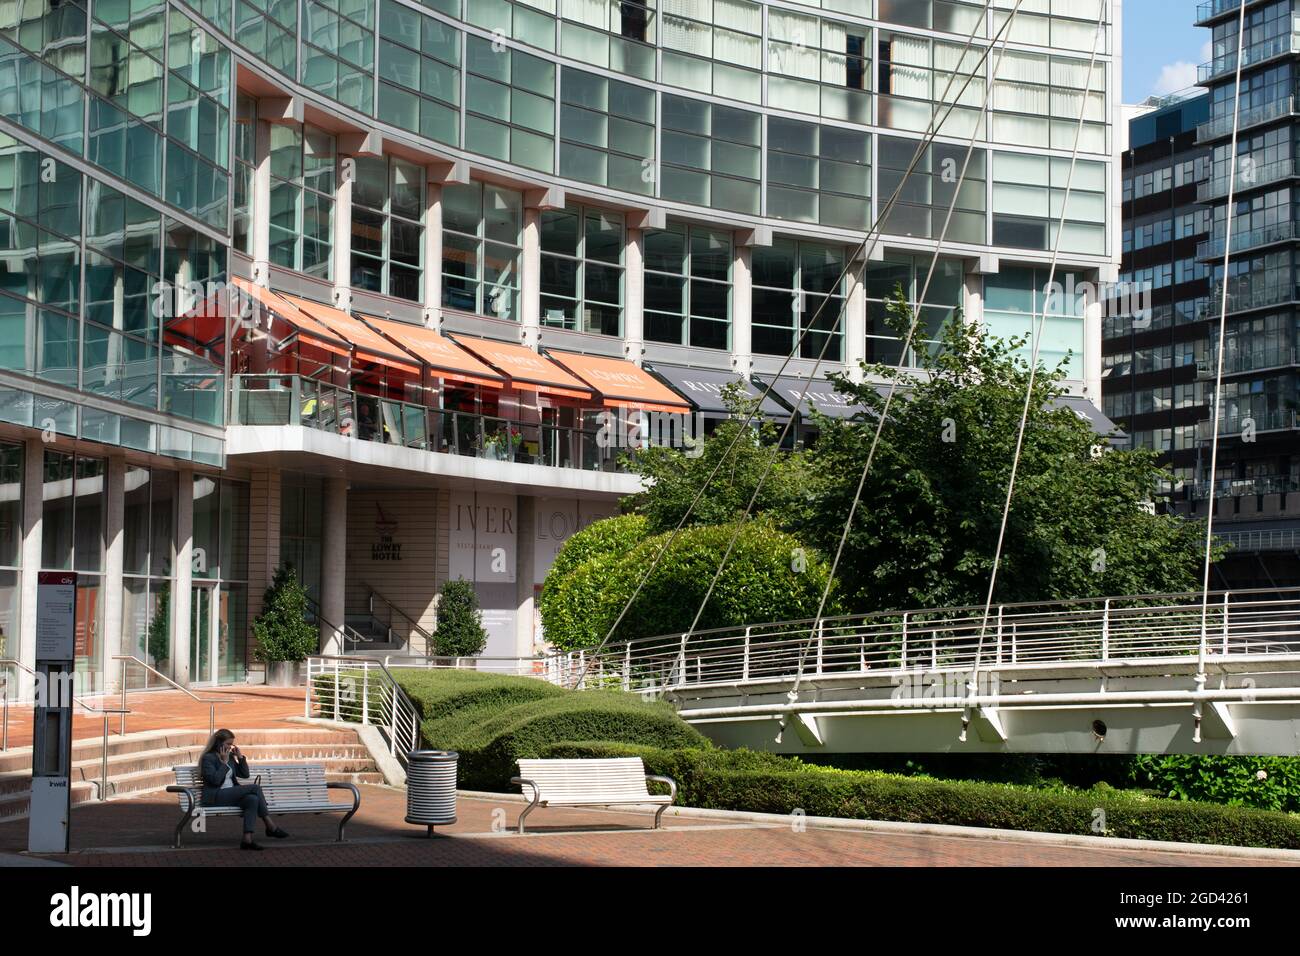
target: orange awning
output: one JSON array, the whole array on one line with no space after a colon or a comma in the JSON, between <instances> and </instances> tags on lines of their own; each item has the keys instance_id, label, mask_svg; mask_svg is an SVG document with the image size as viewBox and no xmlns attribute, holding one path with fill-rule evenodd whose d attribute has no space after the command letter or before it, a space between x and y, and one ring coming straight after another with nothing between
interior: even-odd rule
<instances>
[{"instance_id":1,"label":"orange awning","mask_svg":"<svg viewBox=\"0 0 1300 956\"><path fill-rule=\"evenodd\" d=\"M607 407L622 407L650 411L684 414L690 412L690 406L682 398L630 361L621 358L554 351L547 351L547 355L570 370L594 389Z\"/></svg>"},{"instance_id":2,"label":"orange awning","mask_svg":"<svg viewBox=\"0 0 1300 956\"><path fill-rule=\"evenodd\" d=\"M435 374L442 378L464 383L500 389L506 385L506 379L466 350L432 328L362 315L365 322L392 342L427 363Z\"/></svg>"},{"instance_id":3,"label":"orange awning","mask_svg":"<svg viewBox=\"0 0 1300 956\"><path fill-rule=\"evenodd\" d=\"M265 331L274 338L273 323L278 318L294 328L300 342L306 343L345 357L352 353L348 343L327 327L280 296L267 289L235 276L231 283L261 305L269 314Z\"/></svg>"},{"instance_id":4,"label":"orange awning","mask_svg":"<svg viewBox=\"0 0 1300 956\"><path fill-rule=\"evenodd\" d=\"M466 337L455 339L456 343L477 355L498 371L507 376L516 388L559 396L586 400L592 398L592 393L582 381L548 358L522 345Z\"/></svg>"},{"instance_id":5,"label":"orange awning","mask_svg":"<svg viewBox=\"0 0 1300 956\"><path fill-rule=\"evenodd\" d=\"M411 364L403 352L360 320L345 312L327 305L288 295L281 296L302 312L316 320L352 345L358 360L383 365L419 377L421 370L418 364Z\"/></svg>"}]
</instances>

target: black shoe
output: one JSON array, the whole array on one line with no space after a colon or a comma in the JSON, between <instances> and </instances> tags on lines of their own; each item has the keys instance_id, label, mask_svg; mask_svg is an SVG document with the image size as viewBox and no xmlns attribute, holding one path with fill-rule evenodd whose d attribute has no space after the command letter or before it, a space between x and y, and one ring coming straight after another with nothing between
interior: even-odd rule
<instances>
[{"instance_id":1,"label":"black shoe","mask_svg":"<svg viewBox=\"0 0 1300 956\"><path fill-rule=\"evenodd\" d=\"M267 829L265 834L269 837L282 839L291 836L284 830L278 826L273 829Z\"/></svg>"},{"instance_id":2,"label":"black shoe","mask_svg":"<svg viewBox=\"0 0 1300 956\"><path fill-rule=\"evenodd\" d=\"M241 850L256 850L258 851L263 850L263 847L255 842L244 842L239 845Z\"/></svg>"}]
</instances>

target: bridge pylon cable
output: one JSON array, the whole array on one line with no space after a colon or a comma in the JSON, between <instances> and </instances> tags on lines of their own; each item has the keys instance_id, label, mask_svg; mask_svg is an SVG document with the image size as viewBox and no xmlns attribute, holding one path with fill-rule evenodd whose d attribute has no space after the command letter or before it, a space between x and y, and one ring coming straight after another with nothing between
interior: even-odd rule
<instances>
[{"instance_id":1,"label":"bridge pylon cable","mask_svg":"<svg viewBox=\"0 0 1300 956\"><path fill-rule=\"evenodd\" d=\"M987 124L993 89L1010 41L1010 29L1021 5L1018 1L990 45L990 50L1002 43L988 76L980 111L980 121L973 124L963 161L927 273L925 282L916 301L911 322L901 348L896 373L901 373L906 366L907 354L920 324L924 306L972 160L982 123ZM891 407L897 391L898 379L896 374L892 379L882 412L877 423L865 465L852 502L813 621L820 621L833 586L848 535ZM818 626L814 623L800 651L795 681L788 695L792 701L797 697L807 659ZM690 629L695 629L739 534L739 527L732 539ZM762 485L761 481L748 507L752 508ZM768 476L765 470L763 480Z\"/></svg>"},{"instance_id":2,"label":"bridge pylon cable","mask_svg":"<svg viewBox=\"0 0 1300 956\"><path fill-rule=\"evenodd\" d=\"M1075 130L1069 169L1054 239L1042 310L1036 328L1032 328L1032 343L1025 399L1019 424L986 599L984 605L974 661L967 687L968 700L974 699L1002 553L1030 409L1032 401L1042 337L1056 274L1083 131L1099 53L1106 30L1107 0L1099 0L1099 11L1087 78ZM972 710L969 706L963 710L960 740L965 741Z\"/></svg>"},{"instance_id":3,"label":"bridge pylon cable","mask_svg":"<svg viewBox=\"0 0 1300 956\"><path fill-rule=\"evenodd\" d=\"M804 340L815 330L822 312L831 297L824 296L810 322L803 327L793 347L751 408L733 440L708 475L668 538L657 552L605 636L587 656L572 686L581 687L587 668L586 660L594 659L611 640L624 618L724 464L772 391L777 381L801 349ZM941 117L935 112L895 190L851 255L847 257L836 284L842 284L854 262L869 256L879 242L883 226L899 198L908 179L974 79L975 73L983 67L992 49L1011 21L1007 19L982 54L955 97L947 103ZM966 39L957 60L963 63L995 0L985 0L983 13ZM843 302L830 329L822 333L826 338L814 368L819 368L827 348L841 324L844 306ZM956 80L958 70L950 75L941 99L946 100ZM813 380L810 375L804 386L796 404L802 406ZM782 433L783 438L794 420L792 415ZM1016 0L1015 9L1019 9L1025 0Z\"/></svg>"},{"instance_id":4,"label":"bridge pylon cable","mask_svg":"<svg viewBox=\"0 0 1300 956\"><path fill-rule=\"evenodd\" d=\"M1196 683L1201 690L1206 682L1206 657L1208 634L1209 584L1212 559L1214 517L1217 506L1215 495L1222 401L1222 383L1226 342L1226 320L1232 249L1238 142L1246 8L1248 0L1241 0L1238 15L1238 38L1235 62L1235 77L1233 121L1229 154L1229 178L1225 212L1223 269L1220 302L1220 310L1211 427L1211 448L1208 478L1209 493L1206 519L1200 629ZM1199 743L1201 738L1201 710L1199 702L1194 711L1194 742ZM1223 613L1227 614L1226 601Z\"/></svg>"}]
</instances>

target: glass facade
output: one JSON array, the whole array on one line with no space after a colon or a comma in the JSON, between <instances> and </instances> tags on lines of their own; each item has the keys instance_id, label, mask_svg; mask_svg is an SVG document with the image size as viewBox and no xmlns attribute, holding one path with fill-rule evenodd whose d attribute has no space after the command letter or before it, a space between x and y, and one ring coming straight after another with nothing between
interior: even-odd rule
<instances>
[{"instance_id":1,"label":"glass facade","mask_svg":"<svg viewBox=\"0 0 1300 956\"><path fill-rule=\"evenodd\" d=\"M1062 275L1086 276L1109 264L1113 135L1109 122L1114 45L1108 1L1028 0L1010 22L1008 50L997 74L984 60L1015 1L995 0L30 0L0 10L0 422L29 438L41 434L42 568L77 570L83 580L77 666L102 672L109 478L125 468L122 652L192 680L240 680L247 658L247 623L263 572L250 568L248 517L257 480L225 460L234 371L243 379L282 374L299 390L294 421L335 413L338 433L350 435L367 407L356 393L390 402L383 406L382 439L417 449L498 448L498 431L525 424L519 444L535 461L573 462L590 414L573 393L494 389L481 375L457 383L376 333L372 352L344 358L335 338L297 328L284 350L246 349L231 367L229 342L240 333L225 293L232 278L366 315L542 346L655 361L665 356L748 372L791 354L835 370L862 360L913 363L978 285L993 332L1018 335L1041 302L1046 263L1059 252ZM1278 350L1295 336L1280 298L1295 290L1296 262L1269 240L1296 214L1284 167L1293 162L1295 137L1265 128L1241 139L1243 155L1269 184L1227 213L1185 223L1151 215L1127 242L1152 248L1170 230L1259 242L1227 275L1236 300L1267 303ZM284 477L279 530L281 555L298 566L314 597L321 597L321 478ZM1078 304L1050 314L1041 356L1050 364L1065 357L1075 385L1084 382L1088 341ZM922 312L922 332L907 355L883 321L883 307L897 288L915 305L938 240L960 247L941 257ZM21 510L0 502L0 641L16 611ZM1293 78L1272 68L1250 71L1251 109L1293 94ZM0 445L0 491L24 479L22 446ZM1168 263L1166 284L1215 277L1199 256ZM180 532L193 521L194 567L173 566ZM880 222L880 249L851 263L852 250ZM1236 395L1237 408L1285 410L1285 402ZM973 262L990 250L999 273L973 279ZM1251 42L1269 44L1277 17L1255 24ZM280 345L290 318L257 330ZM475 418L428 418L431 413L473 407ZM925 131L940 120L937 140L916 156ZM1241 158L1215 152L1213 175ZM1166 281L1164 263L1146 263L1153 281ZM1071 176L1070 152L1079 129L1080 160ZM1257 353L1232 335L1233 356ZM1179 401L1157 389L1137 401Z\"/></svg>"}]
</instances>

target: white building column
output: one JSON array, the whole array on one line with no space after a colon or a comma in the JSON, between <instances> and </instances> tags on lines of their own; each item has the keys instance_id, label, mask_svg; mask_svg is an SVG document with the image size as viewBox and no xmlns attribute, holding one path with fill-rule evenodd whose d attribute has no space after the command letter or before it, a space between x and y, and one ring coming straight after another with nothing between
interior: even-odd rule
<instances>
[{"instance_id":1,"label":"white building column","mask_svg":"<svg viewBox=\"0 0 1300 956\"><path fill-rule=\"evenodd\" d=\"M734 248L732 275L731 346L733 370L742 375L748 375L752 366L752 247L737 243Z\"/></svg>"},{"instance_id":2,"label":"white building column","mask_svg":"<svg viewBox=\"0 0 1300 956\"><path fill-rule=\"evenodd\" d=\"M204 675L190 675L192 596L193 525L193 496L194 476L192 471L184 470L178 472L176 506L175 536L173 544L173 575L171 607L172 617L172 650L173 680L187 687L192 679L202 680Z\"/></svg>"},{"instance_id":3,"label":"white building column","mask_svg":"<svg viewBox=\"0 0 1300 956\"><path fill-rule=\"evenodd\" d=\"M963 313L963 323L986 332L984 310L984 276L998 274L1000 267L1000 259L993 255L982 255L975 259L967 260L964 278Z\"/></svg>"},{"instance_id":4,"label":"white building column","mask_svg":"<svg viewBox=\"0 0 1300 956\"><path fill-rule=\"evenodd\" d=\"M332 260L333 300L337 308L348 311L351 305L351 243L352 189L356 166L354 157L339 155L336 161L336 186L334 196L332 248L331 252Z\"/></svg>"},{"instance_id":5,"label":"white building column","mask_svg":"<svg viewBox=\"0 0 1300 956\"><path fill-rule=\"evenodd\" d=\"M271 145L271 124L259 116L255 124L254 135L254 165L250 199L251 215L249 224L253 262L252 278L255 284L264 287L269 286L269 228L271 185L270 161Z\"/></svg>"},{"instance_id":6,"label":"white building column","mask_svg":"<svg viewBox=\"0 0 1300 956\"><path fill-rule=\"evenodd\" d=\"M536 525L536 498L526 495L519 495L516 500L516 560L515 564L517 612L515 616L516 628L515 654L520 657L532 657L534 650L534 592Z\"/></svg>"},{"instance_id":7,"label":"white building column","mask_svg":"<svg viewBox=\"0 0 1300 956\"><path fill-rule=\"evenodd\" d=\"M22 521L23 535L21 547L20 608L17 647L13 649L17 660L28 667L35 667L36 624L38 579L42 558L43 483L44 443L35 437L25 442L22 493ZM21 670L17 676L19 699L30 698L34 691L34 686L29 676Z\"/></svg>"},{"instance_id":8,"label":"white building column","mask_svg":"<svg viewBox=\"0 0 1300 956\"><path fill-rule=\"evenodd\" d=\"M537 349L540 335L540 210L531 206L525 206L523 212L523 225L520 288L521 301L520 305L521 343L533 349Z\"/></svg>"},{"instance_id":9,"label":"white building column","mask_svg":"<svg viewBox=\"0 0 1300 956\"><path fill-rule=\"evenodd\" d=\"M104 489L104 506L106 519L105 536L104 585L104 664L105 672L104 687L109 693L120 689L121 668L113 658L122 653L122 628L124 541L124 500L126 463L124 457L114 456L107 459Z\"/></svg>"},{"instance_id":10,"label":"white building column","mask_svg":"<svg viewBox=\"0 0 1300 956\"><path fill-rule=\"evenodd\" d=\"M328 655L341 655L344 649L342 628L344 624L346 576L347 510L348 481L341 477L329 477L324 481L323 524L321 557L320 632L320 653Z\"/></svg>"},{"instance_id":11,"label":"white building column","mask_svg":"<svg viewBox=\"0 0 1300 956\"><path fill-rule=\"evenodd\" d=\"M846 374L851 381L860 382L866 378L861 365L866 359L867 309L865 285L865 262L859 259L851 261L846 280L846 292L842 330L844 334L844 359Z\"/></svg>"},{"instance_id":12,"label":"white building column","mask_svg":"<svg viewBox=\"0 0 1300 956\"><path fill-rule=\"evenodd\" d=\"M426 326L441 328L443 235L442 200L443 185L430 177L426 185L426 199L423 244L424 320Z\"/></svg>"},{"instance_id":13,"label":"white building column","mask_svg":"<svg viewBox=\"0 0 1300 956\"><path fill-rule=\"evenodd\" d=\"M623 332L625 357L640 366L644 349L644 260L644 229L629 227L626 231L624 262L624 317Z\"/></svg>"}]
</instances>

